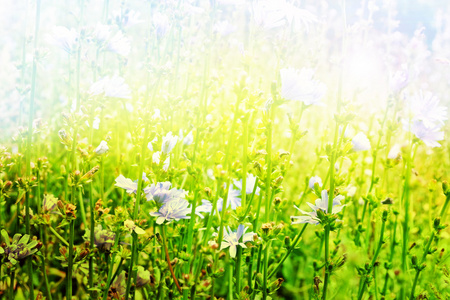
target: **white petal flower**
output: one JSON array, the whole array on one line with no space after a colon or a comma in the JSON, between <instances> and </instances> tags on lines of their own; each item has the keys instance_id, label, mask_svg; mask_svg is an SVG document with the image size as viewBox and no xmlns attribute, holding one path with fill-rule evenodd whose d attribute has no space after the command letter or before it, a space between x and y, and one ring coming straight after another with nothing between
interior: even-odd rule
<instances>
[{"instance_id":1,"label":"white petal flower","mask_svg":"<svg viewBox=\"0 0 450 300\"><path fill-rule=\"evenodd\" d=\"M74 28L70 29L62 26L58 26L53 29L51 35L47 35L47 41L52 44L60 48L70 54L75 53L78 43L78 39L79 37L77 32Z\"/></svg>"},{"instance_id":2,"label":"white petal flower","mask_svg":"<svg viewBox=\"0 0 450 300\"><path fill-rule=\"evenodd\" d=\"M387 157L390 159L395 159L401 156L401 146L400 144L396 144L392 146L389 152Z\"/></svg>"},{"instance_id":3,"label":"white petal flower","mask_svg":"<svg viewBox=\"0 0 450 300\"><path fill-rule=\"evenodd\" d=\"M109 150L109 148L106 141L102 140L99 145L95 150L95 152L97 155L101 155L105 153Z\"/></svg>"},{"instance_id":4,"label":"white petal flower","mask_svg":"<svg viewBox=\"0 0 450 300\"><path fill-rule=\"evenodd\" d=\"M172 135L172 132L170 132L164 136L162 142L161 151L166 154L168 154L172 151L176 144L178 140L178 137Z\"/></svg>"},{"instance_id":5,"label":"white petal flower","mask_svg":"<svg viewBox=\"0 0 450 300\"><path fill-rule=\"evenodd\" d=\"M353 151L362 151L369 150L371 149L371 145L369 140L365 134L361 132L359 132L352 140L353 147Z\"/></svg>"},{"instance_id":6,"label":"white petal flower","mask_svg":"<svg viewBox=\"0 0 450 300\"><path fill-rule=\"evenodd\" d=\"M129 99L131 98L131 91L129 87L125 82L123 78L118 76L111 77L107 76L92 84L88 92L90 95L95 96L103 94L106 97L118 98Z\"/></svg>"},{"instance_id":7,"label":"white petal flower","mask_svg":"<svg viewBox=\"0 0 450 300\"><path fill-rule=\"evenodd\" d=\"M408 103L412 114L412 121L422 121L425 127L429 127L442 126L447 119L448 119L447 108L446 106L441 106L439 99L430 92L419 91L419 92L408 99Z\"/></svg>"},{"instance_id":8,"label":"white petal flower","mask_svg":"<svg viewBox=\"0 0 450 300\"><path fill-rule=\"evenodd\" d=\"M243 225L239 225L237 231L232 231L229 226L224 230L223 240L221 244L221 250L229 248L230 255L232 258L236 258L237 246L241 246L243 248L247 248L244 243L248 242L253 241L254 237L256 234L252 232L245 233L248 228Z\"/></svg>"},{"instance_id":9,"label":"white petal flower","mask_svg":"<svg viewBox=\"0 0 450 300\"><path fill-rule=\"evenodd\" d=\"M444 133L439 126L428 127L426 126L425 125L423 121L418 120L418 121L413 122L410 129L408 127L410 126L405 126L405 130L410 130L415 136L424 142L427 146L432 147L438 147L442 146L437 142L444 139Z\"/></svg>"},{"instance_id":10,"label":"white petal flower","mask_svg":"<svg viewBox=\"0 0 450 300\"><path fill-rule=\"evenodd\" d=\"M294 205L295 208L301 212L304 216L291 216L292 222L291 224L308 223L316 225L320 223L320 220L317 215L317 211L320 210L324 212L324 213L328 213L328 194L326 190L323 190L321 194L321 198L316 199L315 204L307 203L312 210L311 212L306 212L300 209ZM337 195L333 200L332 207L332 214L337 214L343 209L345 205L341 205L341 201L345 199L345 197L341 195Z\"/></svg>"},{"instance_id":11,"label":"white petal flower","mask_svg":"<svg viewBox=\"0 0 450 300\"><path fill-rule=\"evenodd\" d=\"M116 53L123 56L127 56L130 53L131 47L130 41L126 36L125 37L121 31L119 31L112 37L111 37L107 44L106 48L108 51Z\"/></svg>"},{"instance_id":12,"label":"white petal flower","mask_svg":"<svg viewBox=\"0 0 450 300\"><path fill-rule=\"evenodd\" d=\"M298 70L291 68L280 69L281 82L282 86L281 95L284 99L288 100L301 101L306 105L318 105L322 104L320 101L326 93L327 87L321 82L314 79L313 80L314 70L310 69L305 69Z\"/></svg>"},{"instance_id":13,"label":"white petal flower","mask_svg":"<svg viewBox=\"0 0 450 300\"><path fill-rule=\"evenodd\" d=\"M152 160L155 164L159 165L160 163L161 152L159 150L152 155ZM164 162L163 166L163 170L166 171L167 171L170 165L170 156L167 156Z\"/></svg>"},{"instance_id":14,"label":"white petal flower","mask_svg":"<svg viewBox=\"0 0 450 300\"><path fill-rule=\"evenodd\" d=\"M255 186L257 177L256 176L252 174L248 174L247 176L246 183L246 194L252 194ZM242 193L242 179L238 180L240 181L234 180L233 182L235 186L239 189L240 193ZM260 187L256 187L255 195L259 195L260 191Z\"/></svg>"},{"instance_id":15,"label":"white petal flower","mask_svg":"<svg viewBox=\"0 0 450 300\"><path fill-rule=\"evenodd\" d=\"M160 225L164 223L165 221L170 222L174 220L179 221L177 220L184 219L188 219L191 217L187 215L191 213L191 209L188 201L182 198L178 198L170 201L161 206L157 212L151 212L150 215L156 217L157 217L156 223Z\"/></svg>"},{"instance_id":16,"label":"white petal flower","mask_svg":"<svg viewBox=\"0 0 450 300\"><path fill-rule=\"evenodd\" d=\"M322 184L322 179L318 176L314 176L310 178L309 183L309 188L313 190L316 183L320 186L318 187L322 187L323 183Z\"/></svg>"},{"instance_id":17,"label":"white petal flower","mask_svg":"<svg viewBox=\"0 0 450 300\"><path fill-rule=\"evenodd\" d=\"M132 193L136 193L137 191L138 184L130 179L129 178L125 178L123 175L119 175L115 180L116 183L115 186L123 188L130 194Z\"/></svg>"}]
</instances>

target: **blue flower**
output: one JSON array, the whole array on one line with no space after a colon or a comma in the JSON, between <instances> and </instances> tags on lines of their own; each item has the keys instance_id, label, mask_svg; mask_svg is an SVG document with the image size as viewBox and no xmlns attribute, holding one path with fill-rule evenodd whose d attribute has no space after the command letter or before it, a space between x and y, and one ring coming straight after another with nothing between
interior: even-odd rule
<instances>
[{"instance_id":1,"label":"blue flower","mask_svg":"<svg viewBox=\"0 0 450 300\"><path fill-rule=\"evenodd\" d=\"M251 194L253 193L254 185L255 187L257 177L252 174L248 174L247 176L246 185L246 194ZM238 180L240 181L234 180L234 184L240 191L242 194L242 179ZM255 193L257 195L259 195L260 191L260 189L261 188L257 187Z\"/></svg>"},{"instance_id":2,"label":"blue flower","mask_svg":"<svg viewBox=\"0 0 450 300\"><path fill-rule=\"evenodd\" d=\"M177 221L181 219L188 219L191 217L186 215L191 214L191 208L189 208L189 202L182 198L176 198L167 202L161 206L157 212L151 212L150 215L156 217L157 217L156 223L160 225L164 223L165 221L170 222L174 220Z\"/></svg>"}]
</instances>

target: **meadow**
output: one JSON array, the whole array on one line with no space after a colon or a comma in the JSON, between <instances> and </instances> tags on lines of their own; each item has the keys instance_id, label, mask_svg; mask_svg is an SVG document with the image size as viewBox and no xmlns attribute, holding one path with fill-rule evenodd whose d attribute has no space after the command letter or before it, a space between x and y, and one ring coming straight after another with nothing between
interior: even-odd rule
<instances>
[{"instance_id":1,"label":"meadow","mask_svg":"<svg viewBox=\"0 0 450 300\"><path fill-rule=\"evenodd\" d=\"M280 299L377 299L450 299L448 205L450 201L450 152L448 118L450 67L450 8L448 4L397 1L191 0L102 0L6 0L0 4L0 236L0 299L226 299L257 300ZM412 7L421 12L414 16Z\"/></svg>"}]
</instances>

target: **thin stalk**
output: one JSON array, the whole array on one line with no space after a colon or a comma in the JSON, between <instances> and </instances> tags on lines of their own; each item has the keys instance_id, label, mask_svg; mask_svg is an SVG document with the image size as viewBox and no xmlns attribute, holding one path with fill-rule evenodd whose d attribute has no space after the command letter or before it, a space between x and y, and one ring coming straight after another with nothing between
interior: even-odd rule
<instances>
[{"instance_id":1,"label":"thin stalk","mask_svg":"<svg viewBox=\"0 0 450 300\"><path fill-rule=\"evenodd\" d=\"M386 214L386 218L382 217L382 222L379 242L376 250L371 262L370 267L371 269L374 268L375 263L381 250L382 244L384 243L383 240L384 238L385 224L387 220L387 216ZM361 300L364 294L365 289L367 282L367 278L368 274L367 273L362 281L362 284L360 292L358 296L358 300ZM370 272L369 270L368 273Z\"/></svg>"},{"instance_id":2,"label":"thin stalk","mask_svg":"<svg viewBox=\"0 0 450 300\"><path fill-rule=\"evenodd\" d=\"M69 244L68 248L69 252L68 261L67 282L67 286L66 297L68 299L72 299L72 289L73 267L74 241L75 231L75 221L73 218L70 222L69 227L70 227L69 232ZM72 190L72 203L75 203L75 199L76 189L75 185L73 185Z\"/></svg>"},{"instance_id":3,"label":"thin stalk","mask_svg":"<svg viewBox=\"0 0 450 300\"><path fill-rule=\"evenodd\" d=\"M109 288L112 282L112 274L114 266L115 259L117 252L117 247L119 242L120 236L120 231L116 232L114 244L113 249L112 259L110 261L110 265L108 269L108 273L107 278L106 285L103 296L103 300L106 300L108 295Z\"/></svg>"},{"instance_id":4,"label":"thin stalk","mask_svg":"<svg viewBox=\"0 0 450 300\"><path fill-rule=\"evenodd\" d=\"M164 249L166 258L170 272L180 294L184 293L183 292L179 283L175 275L171 264L170 257L168 251L166 240L165 228L164 225L161 225L161 229L162 239Z\"/></svg>"},{"instance_id":5,"label":"thin stalk","mask_svg":"<svg viewBox=\"0 0 450 300\"><path fill-rule=\"evenodd\" d=\"M268 276L268 280L269 279L274 275L276 274L277 270L281 267L284 262L289 256L295 248L306 228L308 224L306 223L301 230L294 239L292 243L288 249L287 247L287 250L283 257L279 262L277 265L271 272Z\"/></svg>"},{"instance_id":6,"label":"thin stalk","mask_svg":"<svg viewBox=\"0 0 450 300\"><path fill-rule=\"evenodd\" d=\"M418 264L418 268L416 268L416 273L413 284L411 289L410 298L410 299L414 299L415 289L419 279L420 273L422 271L421 266L425 263L427 255L429 254L429 251L436 234L436 231L433 231L424 249L424 252ZM445 219L447 207L450 201L450 194L446 196L446 199L440 213L441 222L444 223Z\"/></svg>"},{"instance_id":7,"label":"thin stalk","mask_svg":"<svg viewBox=\"0 0 450 300\"><path fill-rule=\"evenodd\" d=\"M407 268L407 257L409 226L409 210L410 200L409 202L410 187L409 187L413 161L415 150L415 145L413 141L411 141L409 156L406 162L404 186L402 196L402 203L404 207L403 237L401 264L401 268L403 276L406 276ZM400 300L406 299L406 290L405 283L403 283L400 290Z\"/></svg>"},{"instance_id":8,"label":"thin stalk","mask_svg":"<svg viewBox=\"0 0 450 300\"><path fill-rule=\"evenodd\" d=\"M236 287L235 291L239 294L241 291L241 274L242 256L242 247L237 247L236 265L235 269ZM232 283L232 281L229 282ZM231 276L232 278L232 275Z\"/></svg>"},{"instance_id":9,"label":"thin stalk","mask_svg":"<svg viewBox=\"0 0 450 300\"><path fill-rule=\"evenodd\" d=\"M67 248L69 245L69 243L54 229L49 223L49 226L48 226L50 230Z\"/></svg>"},{"instance_id":10,"label":"thin stalk","mask_svg":"<svg viewBox=\"0 0 450 300\"><path fill-rule=\"evenodd\" d=\"M14 286L15 274L15 270L11 270L10 278L9 295L10 298L8 299L15 299L14 296Z\"/></svg>"}]
</instances>

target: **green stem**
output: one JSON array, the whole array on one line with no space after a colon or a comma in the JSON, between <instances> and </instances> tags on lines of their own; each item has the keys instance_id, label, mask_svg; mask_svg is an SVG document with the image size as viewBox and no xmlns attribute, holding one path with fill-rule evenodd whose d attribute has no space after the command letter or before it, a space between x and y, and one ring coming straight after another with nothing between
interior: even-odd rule
<instances>
[{"instance_id":1,"label":"green stem","mask_svg":"<svg viewBox=\"0 0 450 300\"><path fill-rule=\"evenodd\" d=\"M268 276L268 280L269 279L274 275L276 274L277 270L281 267L284 262L289 256L295 248L306 228L308 224L306 223L301 230L294 239L292 243L288 249L287 247L287 250L283 257L279 262L277 265L271 272Z\"/></svg>"},{"instance_id":2,"label":"green stem","mask_svg":"<svg viewBox=\"0 0 450 300\"><path fill-rule=\"evenodd\" d=\"M68 248L69 252L68 261L67 282L67 287L66 296L67 300L72 299L72 289L73 267L74 241L75 231L75 221L73 218L71 221L70 219L69 230L69 244ZM72 203L75 203L75 199L76 189L75 185L73 186L72 187Z\"/></svg>"},{"instance_id":3,"label":"green stem","mask_svg":"<svg viewBox=\"0 0 450 300\"><path fill-rule=\"evenodd\" d=\"M67 248L69 245L69 243L54 229L49 223L48 226L50 230Z\"/></svg>"},{"instance_id":4,"label":"green stem","mask_svg":"<svg viewBox=\"0 0 450 300\"><path fill-rule=\"evenodd\" d=\"M120 233L121 232L117 231L115 237L114 244L112 252L112 258L110 262L110 265L108 269L108 273L107 278L106 285L103 296L103 300L106 300L108 295L109 288L112 282L112 274L114 266L116 254L117 254L117 248L119 241L120 237Z\"/></svg>"},{"instance_id":5,"label":"green stem","mask_svg":"<svg viewBox=\"0 0 450 300\"><path fill-rule=\"evenodd\" d=\"M14 294L14 286L15 274L15 270L11 270L10 278L9 295L10 299L15 299Z\"/></svg>"}]
</instances>

